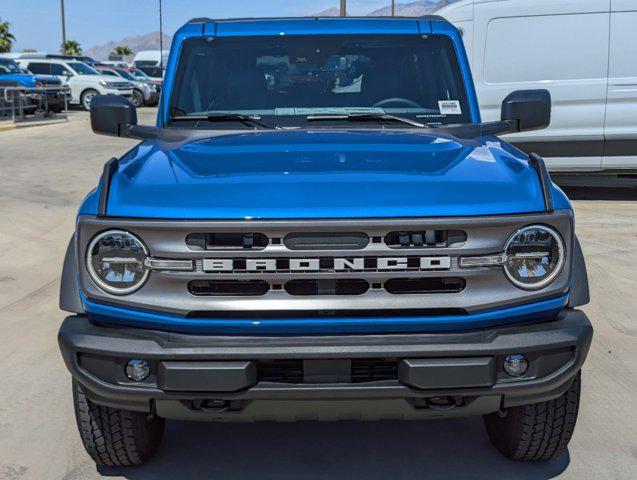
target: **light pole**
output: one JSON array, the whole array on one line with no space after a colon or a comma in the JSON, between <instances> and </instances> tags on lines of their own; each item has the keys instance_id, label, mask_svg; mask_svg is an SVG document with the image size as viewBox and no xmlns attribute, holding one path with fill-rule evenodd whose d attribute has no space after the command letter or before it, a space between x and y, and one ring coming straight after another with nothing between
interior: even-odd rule
<instances>
[{"instance_id":1,"label":"light pole","mask_svg":"<svg viewBox=\"0 0 637 480\"><path fill-rule=\"evenodd\" d=\"M395 15L395 0L392 0L391 5L391 16L394 17Z\"/></svg>"},{"instance_id":2,"label":"light pole","mask_svg":"<svg viewBox=\"0 0 637 480\"><path fill-rule=\"evenodd\" d=\"M159 34L160 56L160 73L163 79L163 34L162 11L162 0L159 0Z\"/></svg>"},{"instance_id":3,"label":"light pole","mask_svg":"<svg viewBox=\"0 0 637 480\"><path fill-rule=\"evenodd\" d=\"M346 6L347 0L340 0L340 15L341 17L345 17L347 14L347 8Z\"/></svg>"},{"instance_id":4,"label":"light pole","mask_svg":"<svg viewBox=\"0 0 637 480\"><path fill-rule=\"evenodd\" d=\"M62 45L64 46L66 43L65 19L65 13L64 0L61 0L61 13L62 33Z\"/></svg>"}]
</instances>

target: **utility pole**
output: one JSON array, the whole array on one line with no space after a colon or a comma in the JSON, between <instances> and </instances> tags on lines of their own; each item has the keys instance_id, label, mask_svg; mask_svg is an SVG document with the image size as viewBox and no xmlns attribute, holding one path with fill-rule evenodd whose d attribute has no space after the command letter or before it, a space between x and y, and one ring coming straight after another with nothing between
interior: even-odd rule
<instances>
[{"instance_id":1,"label":"utility pole","mask_svg":"<svg viewBox=\"0 0 637 480\"><path fill-rule=\"evenodd\" d=\"M394 17L395 15L395 0L392 0L391 5L391 16Z\"/></svg>"},{"instance_id":2,"label":"utility pole","mask_svg":"<svg viewBox=\"0 0 637 480\"><path fill-rule=\"evenodd\" d=\"M346 17L347 15L347 8L346 6L347 0L340 0L340 16L342 17Z\"/></svg>"},{"instance_id":3,"label":"utility pole","mask_svg":"<svg viewBox=\"0 0 637 480\"><path fill-rule=\"evenodd\" d=\"M65 18L65 11L64 0L61 0L61 13L62 33L62 45L66 45L66 39Z\"/></svg>"},{"instance_id":4,"label":"utility pole","mask_svg":"<svg viewBox=\"0 0 637 480\"><path fill-rule=\"evenodd\" d=\"M164 74L163 67L163 33L162 10L162 0L159 0L159 34L160 56L160 72L163 79L163 72Z\"/></svg>"}]
</instances>

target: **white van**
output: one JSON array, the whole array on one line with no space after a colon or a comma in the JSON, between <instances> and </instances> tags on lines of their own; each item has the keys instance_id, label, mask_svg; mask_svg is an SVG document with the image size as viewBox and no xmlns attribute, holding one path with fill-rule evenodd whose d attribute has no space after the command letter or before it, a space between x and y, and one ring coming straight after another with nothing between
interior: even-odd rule
<instances>
[{"instance_id":1,"label":"white van","mask_svg":"<svg viewBox=\"0 0 637 480\"><path fill-rule=\"evenodd\" d=\"M92 98L98 94L113 94L131 97L133 92L131 83L120 79L115 80L111 77L99 74L95 69L82 62L43 58L22 58L15 60L19 65L34 74L56 75L71 88L71 104L81 105L84 109L89 110Z\"/></svg>"},{"instance_id":2,"label":"white van","mask_svg":"<svg viewBox=\"0 0 637 480\"><path fill-rule=\"evenodd\" d=\"M168 50L148 50L144 51L139 51L135 56L132 63L132 67L136 68L144 72L148 76L155 80L162 80L163 73L165 70L169 54Z\"/></svg>"},{"instance_id":3,"label":"white van","mask_svg":"<svg viewBox=\"0 0 637 480\"><path fill-rule=\"evenodd\" d=\"M553 104L551 126L545 130L506 136L507 140L526 151L534 151L544 156L551 171L605 171L609 173L620 173L637 166L637 0L461 0L435 12L448 19L461 29L471 64L483 120L499 120L501 101L513 90L543 88L551 92Z\"/></svg>"}]
</instances>

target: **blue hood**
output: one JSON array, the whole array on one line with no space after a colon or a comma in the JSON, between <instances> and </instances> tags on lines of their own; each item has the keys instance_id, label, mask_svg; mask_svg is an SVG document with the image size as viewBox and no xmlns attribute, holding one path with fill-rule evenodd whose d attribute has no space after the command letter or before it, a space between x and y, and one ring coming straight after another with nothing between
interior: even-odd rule
<instances>
[{"instance_id":1,"label":"blue hood","mask_svg":"<svg viewBox=\"0 0 637 480\"><path fill-rule=\"evenodd\" d=\"M145 141L122 158L112 179L107 208L107 215L134 218L219 219L350 218L453 216L506 214L544 211L545 207L538 178L521 153L494 137L485 137L469 141L423 132L393 130L373 131L296 130L229 133L173 144L159 140ZM556 208L569 204L562 193L556 190Z\"/></svg>"},{"instance_id":2,"label":"blue hood","mask_svg":"<svg viewBox=\"0 0 637 480\"><path fill-rule=\"evenodd\" d=\"M30 74L21 74L15 73L17 74L0 74L0 81L5 82L15 82L25 87L30 88L34 88L36 79L34 75Z\"/></svg>"}]
</instances>

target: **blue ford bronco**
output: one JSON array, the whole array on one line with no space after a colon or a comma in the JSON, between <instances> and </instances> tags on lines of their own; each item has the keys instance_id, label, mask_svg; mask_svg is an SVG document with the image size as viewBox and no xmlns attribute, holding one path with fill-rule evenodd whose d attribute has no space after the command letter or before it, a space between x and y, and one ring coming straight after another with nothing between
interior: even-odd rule
<instances>
[{"instance_id":1,"label":"blue ford bronco","mask_svg":"<svg viewBox=\"0 0 637 480\"><path fill-rule=\"evenodd\" d=\"M91 124L96 133L142 140L133 150L106 163L99 185L82 203L64 264L60 305L70 313L59 331L59 345L72 378L76 418L84 446L96 463L115 466L139 464L149 459L161 443L166 419L242 422L246 421L426 419L482 415L490 441L508 458L545 461L563 453L575 428L580 394L580 372L594 334L588 318L578 307L590 301L584 259L574 231L573 209L564 193L552 183L541 157L517 150L495 135L543 128L550 123L551 99L546 90L514 91L503 101L501 121L482 123L467 58L459 32L441 17L399 18L191 20L174 35L156 126L138 125L134 105L120 96L99 96L92 101Z\"/></svg>"}]
</instances>

